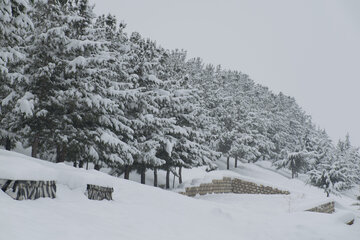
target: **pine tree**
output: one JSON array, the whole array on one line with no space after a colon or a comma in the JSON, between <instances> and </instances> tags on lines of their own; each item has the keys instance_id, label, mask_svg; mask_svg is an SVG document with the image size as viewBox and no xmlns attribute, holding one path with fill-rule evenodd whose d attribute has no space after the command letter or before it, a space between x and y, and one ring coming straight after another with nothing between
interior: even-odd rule
<instances>
[{"instance_id":1,"label":"pine tree","mask_svg":"<svg viewBox=\"0 0 360 240\"><path fill-rule=\"evenodd\" d=\"M16 102L24 92L23 85L22 83L27 80L23 72L23 66L27 60L26 55L23 50L24 42L24 37L28 31L32 31L33 24L29 17L28 13L30 8L28 1L12 0L3 1L0 5L0 101L0 141L8 151L9 150L14 147L15 140L17 135L13 132L9 124L15 120L11 110L15 107Z\"/></svg>"},{"instance_id":2,"label":"pine tree","mask_svg":"<svg viewBox=\"0 0 360 240\"><path fill-rule=\"evenodd\" d=\"M161 69L160 61L162 56L162 49L158 48L154 42L142 38L141 35L135 32L130 35L130 50L127 55L128 61L128 67L127 71L130 81L134 83L132 89L136 94L136 101L132 102L127 112L130 118L134 120L132 124L134 131L135 145L139 152L135 157L133 167L139 171L144 181L145 177L145 172L147 168L157 168L166 162L163 158L159 157L158 150L163 148L162 143L166 142L165 133L166 129L175 121L162 116L159 103L163 97L168 95L168 92L162 89L163 82L157 77L158 73ZM131 166L125 166L126 169Z\"/></svg>"},{"instance_id":3,"label":"pine tree","mask_svg":"<svg viewBox=\"0 0 360 240\"><path fill-rule=\"evenodd\" d=\"M69 36L72 40L67 49L67 66L65 70L65 77L70 84L70 88L65 93L68 102L67 106L72 106L68 111L68 126L72 135L68 136L70 146L74 146L76 156L80 161L89 160L94 162L96 170L103 166L111 166L122 165L133 161L133 156L138 152L131 144L134 132L131 128L131 122L125 115L125 109L127 104L125 91L131 87L122 68L122 29L116 32L116 21L114 17L108 16L105 21L99 19L98 23L93 25L94 15L87 0L81 0L71 6L76 17L72 19L72 30ZM60 143L64 137L60 135L59 139Z\"/></svg>"},{"instance_id":4,"label":"pine tree","mask_svg":"<svg viewBox=\"0 0 360 240\"><path fill-rule=\"evenodd\" d=\"M114 16L109 15L107 16L99 16L94 27L97 35L97 41L102 41L104 46L97 59L102 59L101 62L97 61L96 65L99 69L93 72L101 86L102 90L100 94L107 100L108 106L112 106L107 112L101 115L100 124L110 130L119 140L119 144L112 146L112 144L105 144L103 149L105 163L115 171L119 172L123 166L131 166L134 162L134 155L139 154L135 146L134 132L132 128L133 120L127 116L129 111L131 111L130 106L137 101L136 94L137 91L133 89L134 83L130 81L130 78L126 71L127 65L127 49L128 39L126 35L123 31L125 27L124 23L120 23L119 28L116 27L116 20Z\"/></svg>"},{"instance_id":5,"label":"pine tree","mask_svg":"<svg viewBox=\"0 0 360 240\"><path fill-rule=\"evenodd\" d=\"M317 162L314 167L309 173L310 184L323 188L328 197L332 193L336 194L344 190L351 189L354 185L359 183L359 162L360 156L357 148L353 147L351 144L349 135L347 134L344 141L340 140L339 141L336 147L337 148L331 147L324 148L327 150Z\"/></svg>"},{"instance_id":6,"label":"pine tree","mask_svg":"<svg viewBox=\"0 0 360 240\"><path fill-rule=\"evenodd\" d=\"M63 6L56 1L43 2L39 1L33 5L34 11L29 15L34 24L34 31L30 32L27 38L25 50L29 57L25 69L25 73L27 77L27 81L21 81L17 90L18 95L15 105L10 113L11 117L5 118L8 122L10 129L20 135L22 140L23 144L32 146L32 156L36 156L38 152L40 145L45 148L50 145L45 144L45 139L51 139L52 131L51 127L55 124L54 120L58 118L51 113L57 112L57 108L61 104L55 104L61 96L57 96L56 91L60 89L63 83L61 80L61 66L63 46L68 42L65 34L67 26L63 19L65 15Z\"/></svg>"},{"instance_id":7,"label":"pine tree","mask_svg":"<svg viewBox=\"0 0 360 240\"><path fill-rule=\"evenodd\" d=\"M187 52L176 50L171 52L166 53L163 65L164 69L160 75L165 84L164 89L168 91L169 95L161 100L161 104L162 115L175 120L165 132L167 141L164 144L164 149L168 158L166 158L166 165L179 168L179 175L173 170L174 174L179 176L181 182L181 171L182 167L189 168L206 165L210 168L213 168L213 162L215 159L215 153L208 148L205 144L205 137L202 123L204 115L199 102L199 91L191 86L187 73L186 54Z\"/></svg>"}]
</instances>

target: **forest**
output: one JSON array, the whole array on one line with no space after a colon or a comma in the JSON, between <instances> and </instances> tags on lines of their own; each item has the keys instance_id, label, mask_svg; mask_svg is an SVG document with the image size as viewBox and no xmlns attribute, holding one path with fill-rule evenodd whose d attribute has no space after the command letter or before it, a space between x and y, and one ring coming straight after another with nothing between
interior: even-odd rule
<instances>
[{"instance_id":1,"label":"forest","mask_svg":"<svg viewBox=\"0 0 360 240\"><path fill-rule=\"evenodd\" d=\"M145 183L145 170L152 170L154 175L154 186L157 186L157 170L166 170L166 189L170 186L169 180L170 172L181 179L181 169L207 165L208 172L216 168L215 161L221 157L226 157L229 165L230 158L243 162L270 161L279 168L289 168L294 179L299 173L308 175L310 184L323 188L327 195L349 189L360 182L360 160L359 149L351 144L349 135L333 144L325 130L318 127L296 102L294 98L281 93L275 94L268 88L255 83L248 75L236 70L231 70L205 63L199 58L189 59L185 50L161 48L154 40L145 38L138 32L127 33L125 22L120 22L112 15L96 16L88 0L2 0L0 10L0 142L8 150L13 149L18 141L25 148L31 147L31 156L55 162L72 162L74 167L89 168L89 164L98 170L109 167L111 175L118 176L123 175L127 179L134 170L141 175L141 182Z\"/></svg>"}]
</instances>

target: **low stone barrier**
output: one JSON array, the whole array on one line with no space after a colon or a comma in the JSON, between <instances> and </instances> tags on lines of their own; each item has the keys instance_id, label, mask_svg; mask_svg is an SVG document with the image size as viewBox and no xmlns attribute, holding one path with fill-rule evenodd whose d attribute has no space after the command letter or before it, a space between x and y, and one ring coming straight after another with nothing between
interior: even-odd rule
<instances>
[{"instance_id":1,"label":"low stone barrier","mask_svg":"<svg viewBox=\"0 0 360 240\"><path fill-rule=\"evenodd\" d=\"M234 193L247 194L283 194L287 195L291 193L288 191L278 190L280 189L270 187L268 186L258 185L255 183L249 182L234 178L232 182L233 190Z\"/></svg>"},{"instance_id":2,"label":"low stone barrier","mask_svg":"<svg viewBox=\"0 0 360 240\"><path fill-rule=\"evenodd\" d=\"M335 203L333 202L330 202L323 204L313 208L306 210L306 211L322 213L326 213L330 214L334 212L335 212Z\"/></svg>"},{"instance_id":3,"label":"low stone barrier","mask_svg":"<svg viewBox=\"0 0 360 240\"><path fill-rule=\"evenodd\" d=\"M44 197L55 198L56 196L56 185L55 181L43 181L21 180L14 180L0 179L0 188L11 197L16 200L24 200L29 199L34 200L40 198L46 198Z\"/></svg>"},{"instance_id":4,"label":"low stone barrier","mask_svg":"<svg viewBox=\"0 0 360 240\"><path fill-rule=\"evenodd\" d=\"M95 200L101 200L105 199L108 200L112 200L112 193L114 190L113 188L105 187L100 186L96 185L87 184L87 189L86 194L88 197L88 199Z\"/></svg>"},{"instance_id":5,"label":"low stone barrier","mask_svg":"<svg viewBox=\"0 0 360 240\"><path fill-rule=\"evenodd\" d=\"M185 192L179 192L181 194L192 197L198 194L203 195L207 194L220 193L226 193L249 194L290 194L290 192L281 190L267 186L259 185L255 183L250 182L241 180L236 178L232 179L228 177L225 177L221 180L212 180L212 183L208 183L200 184L200 186L192 187L185 188Z\"/></svg>"}]
</instances>

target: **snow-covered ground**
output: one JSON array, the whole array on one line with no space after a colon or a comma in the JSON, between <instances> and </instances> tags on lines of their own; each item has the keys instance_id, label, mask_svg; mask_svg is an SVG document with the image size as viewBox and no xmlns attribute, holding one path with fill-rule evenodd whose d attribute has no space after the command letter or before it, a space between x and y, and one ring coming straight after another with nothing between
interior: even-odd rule
<instances>
[{"instance_id":1,"label":"snow-covered ground","mask_svg":"<svg viewBox=\"0 0 360 240\"><path fill-rule=\"evenodd\" d=\"M192 198L181 195L173 191L168 191L109 176L104 173L93 170L76 169L65 164L56 164L28 157L21 154L0 150L0 178L33 179L57 180L57 198L19 201L13 200L0 190L0 239L34 239L38 240L59 239L103 239L108 240L117 239L173 239L222 239L226 240L237 239L327 239L360 239L360 207L351 205L356 202L355 198L334 196L327 198L322 190L306 185L302 181L289 179L285 173L279 174L265 163L253 164L239 163L239 167L232 171L220 171L207 174L203 168L191 170L184 170L184 182L182 186L196 184L216 177L233 176L273 186L290 191L291 195L254 195L224 194L200 196ZM88 200L84 193L87 183L114 187L113 201L96 201ZM306 212L303 210L331 200L336 201L336 212L332 214ZM354 217L356 222L350 227L344 223ZM218 164L220 169L224 169L225 165L221 160Z\"/></svg>"}]
</instances>

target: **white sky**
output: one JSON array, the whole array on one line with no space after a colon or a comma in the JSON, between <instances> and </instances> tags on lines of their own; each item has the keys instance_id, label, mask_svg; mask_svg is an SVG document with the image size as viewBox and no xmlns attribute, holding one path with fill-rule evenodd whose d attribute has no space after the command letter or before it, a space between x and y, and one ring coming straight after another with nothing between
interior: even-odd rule
<instances>
[{"instance_id":1,"label":"white sky","mask_svg":"<svg viewBox=\"0 0 360 240\"><path fill-rule=\"evenodd\" d=\"M225 68L243 71L258 83L265 85L275 92L281 91L290 96L294 96L302 108L313 117L313 121L326 130L334 141L345 136L349 131L353 145L360 146L360 82L360 1L356 0L260 0L111 0L90 0L95 6L96 14L113 13L118 19L126 21L128 31L138 31L145 37L149 37L168 49L180 48L187 50L189 57L201 57L206 63L220 64Z\"/></svg>"}]
</instances>

